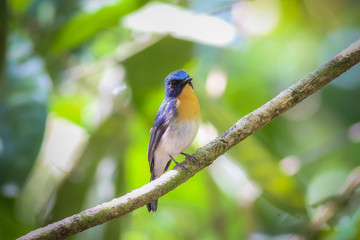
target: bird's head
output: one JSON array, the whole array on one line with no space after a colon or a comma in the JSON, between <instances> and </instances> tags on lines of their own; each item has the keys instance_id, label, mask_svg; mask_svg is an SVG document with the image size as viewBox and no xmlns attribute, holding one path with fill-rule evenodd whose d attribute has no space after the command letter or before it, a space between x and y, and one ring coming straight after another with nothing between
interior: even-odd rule
<instances>
[{"instance_id":1,"label":"bird's head","mask_svg":"<svg viewBox=\"0 0 360 240\"><path fill-rule=\"evenodd\" d=\"M180 94L184 87L188 84L192 87L193 87L192 82L191 84L192 79L185 70L179 70L172 72L166 77L165 82L165 93L166 97L176 97Z\"/></svg>"}]
</instances>

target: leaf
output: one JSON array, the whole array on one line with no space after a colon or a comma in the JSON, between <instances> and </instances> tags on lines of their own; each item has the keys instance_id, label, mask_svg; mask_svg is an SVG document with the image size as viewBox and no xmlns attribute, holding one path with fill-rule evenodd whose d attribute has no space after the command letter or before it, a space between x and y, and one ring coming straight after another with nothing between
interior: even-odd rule
<instances>
[{"instance_id":1,"label":"leaf","mask_svg":"<svg viewBox=\"0 0 360 240\"><path fill-rule=\"evenodd\" d=\"M115 26L124 15L128 14L136 9L141 6L140 1L128 0L123 0L113 5L104 7L93 13L79 13L65 24L59 31L56 36L55 40L51 47L51 52L54 54L58 54L63 51L77 46L92 37L99 32L107 28Z\"/></svg>"},{"instance_id":2,"label":"leaf","mask_svg":"<svg viewBox=\"0 0 360 240\"><path fill-rule=\"evenodd\" d=\"M14 213L15 205L16 207L14 199L9 198L5 198L0 196L0 220L1 224L0 233L0 239L14 239L28 232L34 228L34 226L24 224Z\"/></svg>"},{"instance_id":3,"label":"leaf","mask_svg":"<svg viewBox=\"0 0 360 240\"><path fill-rule=\"evenodd\" d=\"M53 96L50 107L50 112L54 113L58 116L69 120L79 125L85 126L86 128L86 123L83 115L84 109L91 100L89 96L83 95L60 95L56 96Z\"/></svg>"},{"instance_id":4,"label":"leaf","mask_svg":"<svg viewBox=\"0 0 360 240\"><path fill-rule=\"evenodd\" d=\"M7 2L11 5L12 10L16 13L19 14L24 13L34 1L35 0L11 0Z\"/></svg>"},{"instance_id":5,"label":"leaf","mask_svg":"<svg viewBox=\"0 0 360 240\"><path fill-rule=\"evenodd\" d=\"M14 35L9 45L8 70L7 80L4 85L0 90L0 146L0 187L10 187L11 191L3 191L2 194L8 196L15 196L21 188L31 170L41 146L47 115L47 107L48 95L50 91L50 80L44 68L44 63L39 57L35 56L28 57L32 52L31 48L24 48L19 51L21 45L30 44L23 36Z\"/></svg>"}]
</instances>

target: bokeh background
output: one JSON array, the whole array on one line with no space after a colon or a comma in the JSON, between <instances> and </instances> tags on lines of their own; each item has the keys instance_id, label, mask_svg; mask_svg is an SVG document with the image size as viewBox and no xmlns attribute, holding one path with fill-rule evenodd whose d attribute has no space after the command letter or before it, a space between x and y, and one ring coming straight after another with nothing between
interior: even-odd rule
<instances>
[{"instance_id":1,"label":"bokeh background","mask_svg":"<svg viewBox=\"0 0 360 240\"><path fill-rule=\"evenodd\" d=\"M71 215L121 195L148 183L150 176L146 155L151 126L157 109L163 98L164 79L168 73L177 69L186 69L194 79L193 84L201 106L202 120L198 136L187 153L191 153L217 136L246 114L260 106L284 89L318 67L351 43L360 38L360 0L317 0L193 1L95 0L1 0L0 8L0 239L14 239L38 227ZM346 177L360 162L360 64L235 147L189 181L160 199L158 213L149 215L145 206L125 216L76 235L69 239L125 239L136 240L159 239L301 239L303 229L316 211L314 204L337 194ZM360 239L360 209L356 203L352 208L340 212L330 226L323 227L318 239Z\"/></svg>"}]
</instances>

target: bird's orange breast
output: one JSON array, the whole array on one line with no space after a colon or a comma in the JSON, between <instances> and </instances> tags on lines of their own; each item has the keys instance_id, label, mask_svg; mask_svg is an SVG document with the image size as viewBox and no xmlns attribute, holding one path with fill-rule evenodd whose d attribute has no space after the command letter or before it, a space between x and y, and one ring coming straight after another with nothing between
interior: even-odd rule
<instances>
[{"instance_id":1,"label":"bird's orange breast","mask_svg":"<svg viewBox=\"0 0 360 240\"><path fill-rule=\"evenodd\" d=\"M194 92L193 88L188 84L187 84L179 95L178 98L177 105L178 119L181 120L199 120L200 118L200 109L199 104Z\"/></svg>"}]
</instances>

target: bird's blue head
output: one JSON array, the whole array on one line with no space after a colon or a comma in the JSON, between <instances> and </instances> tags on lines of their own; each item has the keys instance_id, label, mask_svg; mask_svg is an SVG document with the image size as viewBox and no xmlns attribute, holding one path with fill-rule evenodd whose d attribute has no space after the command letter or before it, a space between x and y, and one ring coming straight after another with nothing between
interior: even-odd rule
<instances>
[{"instance_id":1,"label":"bird's blue head","mask_svg":"<svg viewBox=\"0 0 360 240\"><path fill-rule=\"evenodd\" d=\"M184 87L188 84L192 87L193 87L192 82L191 84L192 79L185 70L179 70L172 72L166 77L165 82L165 96L168 97L176 97L180 94Z\"/></svg>"}]
</instances>

